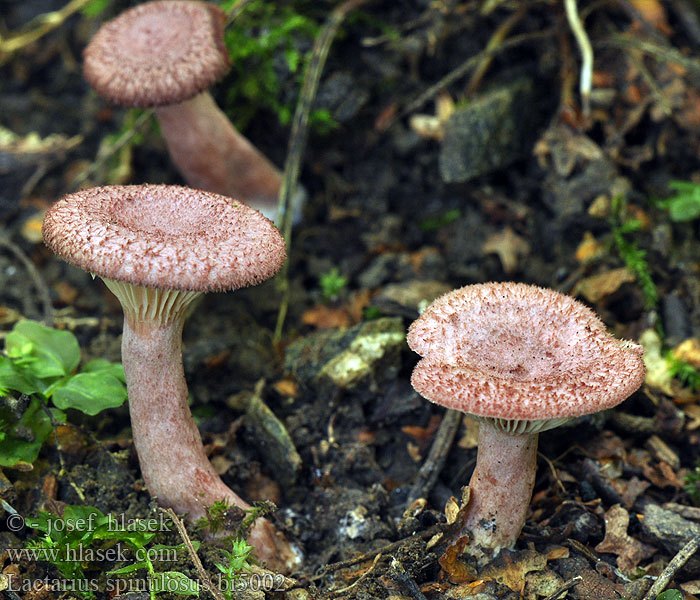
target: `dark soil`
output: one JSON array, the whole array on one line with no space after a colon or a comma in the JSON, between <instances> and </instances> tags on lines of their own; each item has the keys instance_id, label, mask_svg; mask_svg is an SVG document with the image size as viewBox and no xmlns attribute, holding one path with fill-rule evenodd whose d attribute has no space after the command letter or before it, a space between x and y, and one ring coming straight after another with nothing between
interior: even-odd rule
<instances>
[{"instance_id":1,"label":"dark soil","mask_svg":"<svg viewBox=\"0 0 700 600\"><path fill-rule=\"evenodd\" d=\"M290 256L291 299L282 342L275 345L272 334L281 297L276 283L206 298L185 326L184 367L203 438L225 482L249 501L271 499L278 506L273 521L306 556L288 598L547 598L567 583L569 599L640 598L683 544L700 532L700 512L683 486L700 455L698 394L674 380L664 387L651 380L613 413L586 417L541 435L539 469L528 520L516 547L477 571L472 564L444 560L445 539L430 541L445 522L445 504L468 483L476 455L472 422L462 424L426 501L405 512L412 484L429 451L445 410L418 397L408 382L417 358L403 343L386 348L363 377L345 386L319 375L325 363L346 349L366 317L394 318L407 327L418 315L418 301L470 283L515 280L569 292L593 307L617 336L638 341L645 330L664 331L667 349L700 335L700 247L696 220L679 224L651 200L670 195L670 180L699 181L700 83L700 14L693 2L578 2L596 55L590 117L583 114L578 91L580 57L560 2L502 2L480 13L477 2L411 0L403 2L370 2L348 17L332 47L316 101L339 123L331 133L311 132L300 178L310 197L301 223L295 227ZM72 179L92 164L103 139L121 129L126 112L109 106L91 91L80 73L81 51L101 22L136 3L119 0L95 19L77 14L36 42L4 57L0 72L0 125L20 137L64 135L57 145L20 151L0 139L0 214L2 234L30 258L51 293L54 326L74 331L86 357L120 360L121 308L100 282L60 261L32 235L44 209L72 188ZM64 471L55 444L48 443L31 472L5 471L10 487L3 497L23 516L78 503L135 519L160 515L144 486L130 438L128 411L124 406L91 418L72 412L61 436ZM436 122L435 95L412 107L423 93L483 48L517 10L522 12L504 40L525 36L510 48L496 52L481 82L472 80L473 68L443 88L458 109L483 101L483 112L466 119L466 134L455 121ZM2 244L0 248L0 321L5 332L20 318L43 319L41 294L16 254ZM234 398L264 381L261 398L286 428L301 458L300 471L280 471ZM155 128L147 127L127 161L127 183L182 183ZM278 165L283 165L289 132L270 111L259 110L244 133ZM60 0L4 1L2 30L15 32L37 15L62 7ZM5 551L1 567L26 579L58 578L50 563L24 561L13 565ZM692 599L700 590L700 561L690 560L668 585ZM335 268L349 280L334 300L323 301L318 278ZM212 577L223 557L215 545L204 541L198 554ZM98 598L117 595L105 591L106 571L122 564L86 564L87 574L99 580ZM296 9L321 23L334 5L299 2ZM1 533L3 547L25 547L33 532ZM42 588L18 595L35 599L76 597L69 592ZM445 134L441 141L410 119L421 112ZM199 577L188 557L161 568ZM458 169L440 152L470 145ZM90 175L84 185L104 185L114 162ZM516 89L515 101L496 106L494 91ZM631 246L641 251L625 273L624 253ZM180 544L175 530L158 536L156 543ZM282 78L290 99L298 93L298 81ZM216 100L225 104L228 79L215 89ZM659 298L652 298L645 274L652 280ZM480 128L501 133L481 138Z\"/></svg>"}]
</instances>

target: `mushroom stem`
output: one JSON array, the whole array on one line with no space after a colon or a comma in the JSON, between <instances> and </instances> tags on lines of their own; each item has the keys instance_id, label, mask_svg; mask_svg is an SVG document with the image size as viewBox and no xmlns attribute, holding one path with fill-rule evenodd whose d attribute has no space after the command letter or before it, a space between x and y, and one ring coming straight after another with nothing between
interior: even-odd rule
<instances>
[{"instance_id":1,"label":"mushroom stem","mask_svg":"<svg viewBox=\"0 0 700 600\"><path fill-rule=\"evenodd\" d=\"M484 549L486 554L495 555L501 548L509 548L514 545L525 522L535 481L538 434L513 435L498 429L486 421L480 424L476 467L470 481L470 499L461 535L470 534L470 545Z\"/></svg>"},{"instance_id":2,"label":"mushroom stem","mask_svg":"<svg viewBox=\"0 0 700 600\"><path fill-rule=\"evenodd\" d=\"M250 506L222 482L206 456L199 431L192 417L188 404L188 392L182 363L181 340L184 317L165 324L149 326L142 322L135 324L125 317L122 343L122 359L126 377L134 442L139 459L142 474L149 491L161 504L171 507L178 513L187 513L190 523L206 515L206 508L222 500L246 510ZM289 544L266 519L258 519L248 537L249 543L255 547L257 556L273 568L286 571L298 560Z\"/></svg>"},{"instance_id":3,"label":"mushroom stem","mask_svg":"<svg viewBox=\"0 0 700 600\"><path fill-rule=\"evenodd\" d=\"M281 179L280 171L242 135L234 127L226 116L217 106L209 92L203 92L186 101L156 108L155 113L159 121L171 158L189 185L235 198L274 218Z\"/></svg>"}]
</instances>

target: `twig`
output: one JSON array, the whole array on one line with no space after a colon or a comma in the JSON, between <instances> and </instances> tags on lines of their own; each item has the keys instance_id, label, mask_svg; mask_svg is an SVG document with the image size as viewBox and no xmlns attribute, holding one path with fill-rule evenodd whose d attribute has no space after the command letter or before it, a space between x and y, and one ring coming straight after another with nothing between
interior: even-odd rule
<instances>
[{"instance_id":1,"label":"twig","mask_svg":"<svg viewBox=\"0 0 700 600\"><path fill-rule=\"evenodd\" d=\"M555 592L548 596L545 600L556 600L562 594L582 581L583 581L583 576L577 575L560 586Z\"/></svg>"},{"instance_id":2,"label":"twig","mask_svg":"<svg viewBox=\"0 0 700 600\"><path fill-rule=\"evenodd\" d=\"M401 585L401 586L410 596L416 600L427 600L424 594L420 591L412 577L406 572L402 564L397 559L392 560L391 570L388 575L388 576Z\"/></svg>"},{"instance_id":3,"label":"twig","mask_svg":"<svg viewBox=\"0 0 700 600\"><path fill-rule=\"evenodd\" d=\"M389 554L412 540L417 540L431 537L436 534L442 531L445 526L441 524L437 524L424 531L412 535L407 538L386 545L382 547L346 560L324 566L321 573L311 578L312 581L316 580L321 578L330 572L345 568L373 558L375 555L380 554L384 555Z\"/></svg>"},{"instance_id":4,"label":"twig","mask_svg":"<svg viewBox=\"0 0 700 600\"><path fill-rule=\"evenodd\" d=\"M697 550L700 546L700 535L696 535L687 542L679 551L668 564L644 596L643 600L652 600L662 593L677 573Z\"/></svg>"},{"instance_id":5,"label":"twig","mask_svg":"<svg viewBox=\"0 0 700 600\"><path fill-rule=\"evenodd\" d=\"M426 498L434 486L442 469L461 421L462 412L454 410L447 410L439 427L428 456L421 467L409 492L406 504L409 507L417 498Z\"/></svg>"},{"instance_id":6,"label":"twig","mask_svg":"<svg viewBox=\"0 0 700 600\"><path fill-rule=\"evenodd\" d=\"M40 15L35 18L20 31L5 38L0 37L0 66L6 62L14 52L38 40L42 37L60 26L73 14L85 6L91 0L72 0L59 10L46 13Z\"/></svg>"},{"instance_id":7,"label":"twig","mask_svg":"<svg viewBox=\"0 0 700 600\"><path fill-rule=\"evenodd\" d=\"M623 48L629 48L641 51L658 61L666 61L676 63L680 65L690 73L696 77L700 77L700 60L690 57L685 56L674 48L664 46L645 40L626 37L622 35L615 35L606 39L597 41L595 45L603 47L608 46Z\"/></svg>"},{"instance_id":8,"label":"twig","mask_svg":"<svg viewBox=\"0 0 700 600\"><path fill-rule=\"evenodd\" d=\"M582 60L579 85L582 103L582 110L585 118L590 114L590 96L592 84L593 60L593 50L589 39L578 13L577 0L565 0L565 10L568 22L576 40L580 51Z\"/></svg>"},{"instance_id":9,"label":"twig","mask_svg":"<svg viewBox=\"0 0 700 600\"><path fill-rule=\"evenodd\" d=\"M43 307L43 323L50 328L53 322L53 308L50 293L47 285L33 263L27 256L21 248L13 242L0 230L0 245L13 254L22 264L31 278L41 300Z\"/></svg>"},{"instance_id":10,"label":"twig","mask_svg":"<svg viewBox=\"0 0 700 600\"><path fill-rule=\"evenodd\" d=\"M493 34L486 45L485 52L479 64L475 69L465 91L465 96L470 96L476 91L494 59L495 55L491 53L499 47L518 22L520 22L526 13L526 3L522 3L515 12L506 19L497 29Z\"/></svg>"},{"instance_id":11,"label":"twig","mask_svg":"<svg viewBox=\"0 0 700 600\"><path fill-rule=\"evenodd\" d=\"M339 595L351 590L355 587L362 581L368 577L374 569L378 562L382 558L382 554L380 552L375 558L371 566L356 580L350 585L340 589L336 590L332 590L329 595L332 597Z\"/></svg>"},{"instance_id":12,"label":"twig","mask_svg":"<svg viewBox=\"0 0 700 600\"><path fill-rule=\"evenodd\" d=\"M161 511L168 515L175 525L182 539L199 576L204 583L205 588L209 591L216 600L225 600L223 593L215 586L206 570L205 570L197 553L193 546L182 520L178 517L172 508L162 509L161 507Z\"/></svg>"},{"instance_id":13,"label":"twig","mask_svg":"<svg viewBox=\"0 0 700 600\"><path fill-rule=\"evenodd\" d=\"M295 196L300 169L308 135L308 119L318 88L322 72L332 43L340 25L349 12L363 4L368 0L347 0L332 11L315 41L306 71L302 88L296 108L291 130L282 183L279 194L278 213L282 215L281 229L289 252L291 248L292 224L292 200ZM275 341L280 340L289 302L289 258L285 262L278 276L278 280L282 295L274 336Z\"/></svg>"},{"instance_id":14,"label":"twig","mask_svg":"<svg viewBox=\"0 0 700 600\"><path fill-rule=\"evenodd\" d=\"M402 110L400 114L388 123L387 128L391 126L396 119L401 118L419 109L426 103L435 97L443 90L454 82L463 77L479 65L485 57L495 56L509 49L517 46L526 42L550 36L556 33L554 29L545 30L523 34L511 37L492 50L485 50L475 55L470 57L455 69L442 78L422 93Z\"/></svg>"}]
</instances>

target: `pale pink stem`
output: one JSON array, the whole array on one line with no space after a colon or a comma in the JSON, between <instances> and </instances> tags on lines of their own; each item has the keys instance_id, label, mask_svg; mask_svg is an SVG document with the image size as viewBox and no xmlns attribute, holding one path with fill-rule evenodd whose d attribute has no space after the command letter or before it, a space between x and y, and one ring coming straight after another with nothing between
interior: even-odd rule
<instances>
[{"instance_id":1,"label":"pale pink stem","mask_svg":"<svg viewBox=\"0 0 700 600\"><path fill-rule=\"evenodd\" d=\"M470 498L464 527L461 534L470 534L470 546L480 547L486 551L484 555L495 555L500 549L513 547L525 522L535 482L538 434L513 435L497 429L485 421L480 426L476 466L469 484Z\"/></svg>"},{"instance_id":2,"label":"pale pink stem","mask_svg":"<svg viewBox=\"0 0 700 600\"><path fill-rule=\"evenodd\" d=\"M155 109L171 158L184 178L190 186L225 195L241 201L269 216L275 214L279 189L281 184L281 172L242 135L235 129L229 119L218 107L209 93L204 92L184 102Z\"/></svg>"},{"instance_id":3,"label":"pale pink stem","mask_svg":"<svg viewBox=\"0 0 700 600\"><path fill-rule=\"evenodd\" d=\"M204 451L200 434L188 407L188 393L182 364L181 343L183 319L176 319L170 324L156 326L140 323L135 326L125 318L122 345L122 359L126 376L133 437L143 476L149 491L162 505L172 507L177 513L187 513L190 523L206 515L205 509L216 501L225 500L230 504L246 509L250 506L225 485L213 468ZM284 569L293 563L293 553L288 543L266 519L258 519L248 537L249 543L255 547L257 557L274 567Z\"/></svg>"}]
</instances>

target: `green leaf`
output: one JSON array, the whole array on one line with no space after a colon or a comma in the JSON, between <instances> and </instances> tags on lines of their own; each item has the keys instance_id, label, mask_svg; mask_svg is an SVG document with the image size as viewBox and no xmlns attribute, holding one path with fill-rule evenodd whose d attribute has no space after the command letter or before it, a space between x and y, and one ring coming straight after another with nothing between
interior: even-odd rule
<instances>
[{"instance_id":1,"label":"green leaf","mask_svg":"<svg viewBox=\"0 0 700 600\"><path fill-rule=\"evenodd\" d=\"M94 18L102 14L109 4L110 0L90 0L87 4L82 7L81 12L85 17Z\"/></svg>"},{"instance_id":2,"label":"green leaf","mask_svg":"<svg viewBox=\"0 0 700 600\"><path fill-rule=\"evenodd\" d=\"M51 389L53 403L60 409L74 408L86 414L93 416L105 409L121 406L128 397L124 383L108 370L99 371L79 373L56 386Z\"/></svg>"},{"instance_id":3,"label":"green leaf","mask_svg":"<svg viewBox=\"0 0 700 600\"><path fill-rule=\"evenodd\" d=\"M42 392L46 387L34 378L30 377L23 373L20 366L15 364L13 360L4 356L0 356L0 388L6 390L12 390L29 395Z\"/></svg>"},{"instance_id":4,"label":"green leaf","mask_svg":"<svg viewBox=\"0 0 700 600\"><path fill-rule=\"evenodd\" d=\"M148 569L148 564L144 561L140 561L127 566L123 567L119 569L113 570L107 572L108 575L121 575L131 573L140 569Z\"/></svg>"},{"instance_id":5,"label":"green leaf","mask_svg":"<svg viewBox=\"0 0 700 600\"><path fill-rule=\"evenodd\" d=\"M124 383L126 383L126 381L123 367L121 363L114 363L105 359L97 358L85 363L81 370L83 373L92 372L103 372L108 373L115 377Z\"/></svg>"},{"instance_id":6,"label":"green leaf","mask_svg":"<svg viewBox=\"0 0 700 600\"><path fill-rule=\"evenodd\" d=\"M670 589L663 592L657 596L656 600L683 600L683 594L678 590L674 589Z\"/></svg>"},{"instance_id":7,"label":"green leaf","mask_svg":"<svg viewBox=\"0 0 700 600\"><path fill-rule=\"evenodd\" d=\"M21 359L23 369L35 377L43 378L64 376L74 371L78 366L80 359L80 350L77 340L72 333L49 328L37 322L26 320L18 322L6 338L5 347L8 357Z\"/></svg>"},{"instance_id":8,"label":"green leaf","mask_svg":"<svg viewBox=\"0 0 700 600\"><path fill-rule=\"evenodd\" d=\"M5 438L0 441L0 466L11 467L21 462L32 463L36 460L42 445L54 429L50 419L37 399L33 399L29 407L22 416L17 425L27 428L32 432L34 439L30 441L19 437L15 433L16 426L11 431L6 433ZM65 423L65 414L56 409L49 409L56 423Z\"/></svg>"},{"instance_id":9,"label":"green leaf","mask_svg":"<svg viewBox=\"0 0 700 600\"><path fill-rule=\"evenodd\" d=\"M199 586L198 582L191 579L182 573L175 571L167 571L158 573L149 579L152 590L156 593L167 592L182 595L191 595L195 596L199 595Z\"/></svg>"},{"instance_id":10,"label":"green leaf","mask_svg":"<svg viewBox=\"0 0 700 600\"><path fill-rule=\"evenodd\" d=\"M679 196L679 197L671 199L668 206L669 210L669 215L672 221L677 222L683 222L692 220L700 216L700 197L690 196Z\"/></svg>"}]
</instances>

